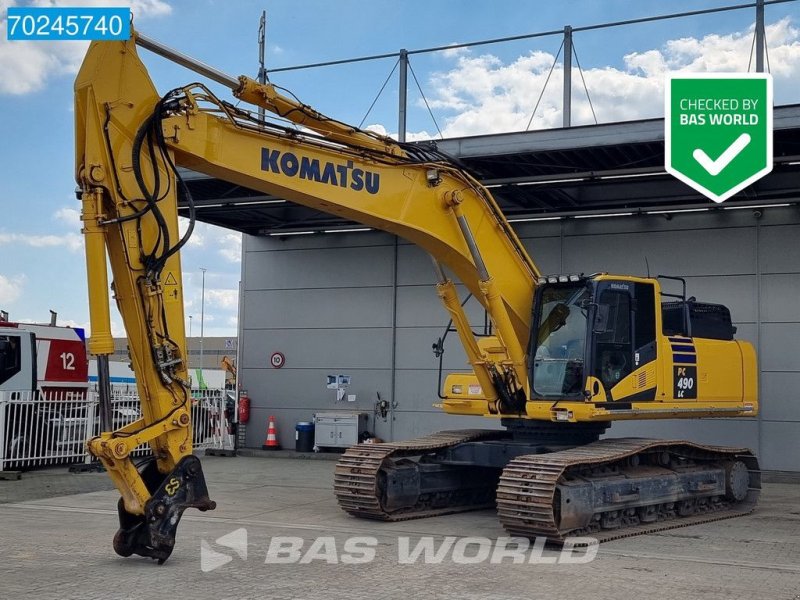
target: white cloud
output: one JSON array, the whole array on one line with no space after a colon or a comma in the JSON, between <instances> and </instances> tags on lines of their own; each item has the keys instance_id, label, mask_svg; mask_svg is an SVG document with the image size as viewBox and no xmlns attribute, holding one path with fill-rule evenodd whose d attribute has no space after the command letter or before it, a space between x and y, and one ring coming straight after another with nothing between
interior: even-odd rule
<instances>
[{"instance_id":1,"label":"white cloud","mask_svg":"<svg viewBox=\"0 0 800 600\"><path fill-rule=\"evenodd\" d=\"M79 210L67 207L62 207L53 214L53 218L67 225L71 228L76 228L80 229L81 225L81 214Z\"/></svg>"},{"instance_id":2,"label":"white cloud","mask_svg":"<svg viewBox=\"0 0 800 600\"><path fill-rule=\"evenodd\" d=\"M445 58L456 58L466 54L470 51L465 47L455 47L453 48L448 48L439 52L439 54ZM454 42L447 45L454 46L458 43Z\"/></svg>"},{"instance_id":3,"label":"white cloud","mask_svg":"<svg viewBox=\"0 0 800 600\"><path fill-rule=\"evenodd\" d=\"M203 302L202 273L191 270L183 272L184 294L184 310L187 320L187 333L189 315L193 317L193 332L195 336L199 335L201 317L204 313L206 335L231 335L235 328L235 316L231 319L231 314L235 315L238 312L238 289L232 275L226 271L226 266L220 260L215 268L208 262L210 268L205 274L205 302ZM217 325L216 333L212 333L208 326L213 320ZM184 268L188 262L184 260ZM221 231L225 231L218 228L212 228ZM196 255L198 251L192 251Z\"/></svg>"},{"instance_id":4,"label":"white cloud","mask_svg":"<svg viewBox=\"0 0 800 600\"><path fill-rule=\"evenodd\" d=\"M113 318L111 320L111 332L113 337L126 337L127 333L121 321ZM89 336L91 332L89 327L87 327L87 333Z\"/></svg>"},{"instance_id":5,"label":"white cloud","mask_svg":"<svg viewBox=\"0 0 800 600\"><path fill-rule=\"evenodd\" d=\"M208 305L213 307L214 306L224 309L231 310L236 310L238 307L238 290L234 289L206 289L206 300Z\"/></svg>"},{"instance_id":6,"label":"white cloud","mask_svg":"<svg viewBox=\"0 0 800 600\"><path fill-rule=\"evenodd\" d=\"M226 230L221 231L225 231L218 243L219 243L219 249L218 251L221 256L230 262L237 263L241 261L242 243L242 238L240 233Z\"/></svg>"},{"instance_id":7,"label":"white cloud","mask_svg":"<svg viewBox=\"0 0 800 600\"><path fill-rule=\"evenodd\" d=\"M72 319L64 319L59 316L57 319L57 325L64 327L79 328L84 330L87 336L90 336L90 321L79 322ZM14 321L21 323L39 324L44 323L49 323L50 316L48 312L47 319L36 319L26 318L14 319ZM112 335L117 336L114 332L114 323L112 320ZM124 337L124 332L123 335L119 337Z\"/></svg>"},{"instance_id":8,"label":"white cloud","mask_svg":"<svg viewBox=\"0 0 800 600\"><path fill-rule=\"evenodd\" d=\"M130 7L133 13L134 19L146 19L152 17L159 17L171 14L172 8L168 1L162 0L103 0L101 3L96 0L33 0L29 5L44 7L57 7L61 6L74 7L84 6L93 7L99 5L105 7ZM14 0L2 0L9 6L13 6L21 3Z\"/></svg>"},{"instance_id":9,"label":"white cloud","mask_svg":"<svg viewBox=\"0 0 800 600\"><path fill-rule=\"evenodd\" d=\"M81 235L72 233L62 235L42 234L44 235L11 233L0 232L0 246L13 244L20 245L24 245L36 248L55 247L65 247L71 251L75 252L83 249L83 240Z\"/></svg>"},{"instance_id":10,"label":"white cloud","mask_svg":"<svg viewBox=\"0 0 800 600\"><path fill-rule=\"evenodd\" d=\"M438 137L438 133L434 135L425 130L417 132L406 132L406 141L410 142L430 140ZM371 131L380 135L389 137L396 140L398 139L398 134L395 132L388 132L384 126L380 124L372 124L365 127L366 130Z\"/></svg>"},{"instance_id":11,"label":"white cloud","mask_svg":"<svg viewBox=\"0 0 800 600\"><path fill-rule=\"evenodd\" d=\"M19 275L11 277L0 275L0 303L7 305L17 300L22 293L26 279L24 275Z\"/></svg>"},{"instance_id":12,"label":"white cloud","mask_svg":"<svg viewBox=\"0 0 800 600\"><path fill-rule=\"evenodd\" d=\"M38 91L46 86L48 79L67 74L76 74L90 42L82 41L8 41L7 36L7 7L20 4L14 0L0 0L0 94L20 95ZM144 19L151 17L161 17L171 13L171 6L163 0L103 0L102 6L130 6L135 18ZM90 0L37 0L31 4L38 6L51 7L62 6L97 6L97 2Z\"/></svg>"},{"instance_id":13,"label":"white cloud","mask_svg":"<svg viewBox=\"0 0 800 600\"><path fill-rule=\"evenodd\" d=\"M205 246L205 236L204 234L209 226L199 222L196 222L194 228L187 244L187 247L201 248ZM179 233L182 238L188 229L190 223L189 219L183 217L179 217Z\"/></svg>"},{"instance_id":14,"label":"white cloud","mask_svg":"<svg viewBox=\"0 0 800 600\"><path fill-rule=\"evenodd\" d=\"M428 93L428 102L433 110L445 115L443 119L437 116L445 137L524 130L555 58L551 53L534 51L506 63L491 54L474 55L470 52L453 52L456 63L452 69L432 74L429 81L432 91ZM663 47L624 55L622 68L607 66L584 67L584 75L598 120L604 122L663 116L663 87L665 74L673 71L696 72L718 72L747 71L753 32L751 27L747 30L724 35L710 34L700 38L687 37L668 41ZM800 32L787 17L766 27L771 71L775 81L775 104L800 101L796 82L800 76ZM533 121L531 129L561 126L563 68L560 62L554 70ZM572 124L587 124L595 122L576 69L573 76ZM409 139L431 138L426 131L408 134ZM373 131L386 133L381 126L370 126Z\"/></svg>"},{"instance_id":15,"label":"white cloud","mask_svg":"<svg viewBox=\"0 0 800 600\"><path fill-rule=\"evenodd\" d=\"M241 259L241 234L227 229L200 222L196 222L192 233L187 244L188 248L215 248L218 254L229 262L238 263ZM187 218L179 218L179 230L182 237L187 230L189 222Z\"/></svg>"},{"instance_id":16,"label":"white cloud","mask_svg":"<svg viewBox=\"0 0 800 600\"><path fill-rule=\"evenodd\" d=\"M81 323L78 322L73 319L65 319L57 318L57 325L75 328L81 328L85 330L89 329L89 321Z\"/></svg>"},{"instance_id":17,"label":"white cloud","mask_svg":"<svg viewBox=\"0 0 800 600\"><path fill-rule=\"evenodd\" d=\"M159 17L171 14L172 8L170 4L163 0L135 0L129 1L121 0L120 5L130 5L134 16L144 19L151 17ZM104 0L104 6L110 4Z\"/></svg>"}]
</instances>

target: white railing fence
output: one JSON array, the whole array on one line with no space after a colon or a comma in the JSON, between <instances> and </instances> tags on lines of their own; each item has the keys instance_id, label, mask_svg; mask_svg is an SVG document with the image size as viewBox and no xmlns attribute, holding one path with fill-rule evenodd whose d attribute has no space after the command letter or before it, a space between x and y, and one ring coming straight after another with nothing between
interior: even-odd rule
<instances>
[{"instance_id":1,"label":"white railing fence","mask_svg":"<svg viewBox=\"0 0 800 600\"><path fill-rule=\"evenodd\" d=\"M192 390L193 402L191 413L193 428L193 445L194 449L203 448L230 449L234 448L234 436L229 417L232 413L234 404L232 396L226 390L214 389ZM230 412L226 412L226 407L230 407Z\"/></svg>"},{"instance_id":2,"label":"white railing fence","mask_svg":"<svg viewBox=\"0 0 800 600\"><path fill-rule=\"evenodd\" d=\"M97 391L88 391L85 395L72 392L50 392L46 394L26 391L22 392L0 392L0 471L59 464L88 463L96 460L86 452L85 441L100 433L99 402ZM194 449L217 448L233 448L233 438L226 413L227 394L225 390L193 390L191 411ZM112 417L114 430L140 418L141 413L138 395L129 387L112 388ZM134 456L146 456L151 450L145 444L134 451Z\"/></svg>"}]
</instances>

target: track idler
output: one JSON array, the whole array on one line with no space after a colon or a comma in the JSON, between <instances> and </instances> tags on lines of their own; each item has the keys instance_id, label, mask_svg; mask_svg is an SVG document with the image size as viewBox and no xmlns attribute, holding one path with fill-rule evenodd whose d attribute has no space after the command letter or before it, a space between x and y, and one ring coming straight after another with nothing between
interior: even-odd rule
<instances>
[{"instance_id":1,"label":"track idler","mask_svg":"<svg viewBox=\"0 0 800 600\"><path fill-rule=\"evenodd\" d=\"M190 455L180 460L174 470L165 476L158 471L155 460L150 461L142 471L141 476L151 493L151 497L146 504L144 515L134 515L125 510L123 500L119 499L118 510L120 526L113 539L113 546L116 553L121 556L126 557L136 554L157 560L160 565L171 555L175 542L176 531L184 510L188 508L196 508L202 511L213 510L217 504L210 500L200 461L197 457Z\"/></svg>"}]
</instances>

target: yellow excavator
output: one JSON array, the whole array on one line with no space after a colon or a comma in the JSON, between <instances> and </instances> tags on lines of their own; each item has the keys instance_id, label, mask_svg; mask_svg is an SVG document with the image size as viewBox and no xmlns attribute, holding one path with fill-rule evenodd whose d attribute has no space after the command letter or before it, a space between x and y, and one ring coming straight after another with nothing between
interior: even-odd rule
<instances>
[{"instance_id":1,"label":"yellow excavator","mask_svg":"<svg viewBox=\"0 0 800 600\"><path fill-rule=\"evenodd\" d=\"M236 389L237 375L237 370L235 360L230 359L228 356L224 356L220 361L220 367L225 373L226 383L225 381L226 388L230 387L232 389Z\"/></svg>"},{"instance_id":2,"label":"yellow excavator","mask_svg":"<svg viewBox=\"0 0 800 600\"><path fill-rule=\"evenodd\" d=\"M437 290L465 350L471 371L446 375L437 405L449 414L499 419L503 429L440 432L417 440L356 446L345 452L335 468L335 493L341 507L354 516L384 520L408 519L496 505L502 524L511 534L559 541L571 535L590 535L601 540L745 514L754 508L760 489L758 461L747 448L710 447L683 440L599 439L614 420L754 417L758 412L756 356L752 344L736 339L728 308L687 298L684 282L680 293L661 292L663 280L676 292L679 280L606 274L541 274L489 193L475 178L433 147L401 143L326 117L270 83L232 77L135 32L128 41L92 43L75 82L76 172L82 203L92 336L88 347L98 360L104 432L86 443L90 452L101 460L121 494L114 550L124 557L135 553L164 562L173 550L178 523L185 508L213 509L199 460L193 456L179 252L195 224L192 195L180 176L179 166L339 216L407 239L430 253L438 279ZM108 356L113 353L106 262L113 272L112 291L125 325L142 406L142 419L113 432L109 415ZM137 44L231 89L235 98L280 118L267 120L195 83L159 95L138 55ZM453 280L459 280L487 311L491 327L481 335L473 332ZM178 232L178 198L188 203L191 223L184 236ZM137 467L130 452L142 443L151 445L153 459Z\"/></svg>"}]
</instances>

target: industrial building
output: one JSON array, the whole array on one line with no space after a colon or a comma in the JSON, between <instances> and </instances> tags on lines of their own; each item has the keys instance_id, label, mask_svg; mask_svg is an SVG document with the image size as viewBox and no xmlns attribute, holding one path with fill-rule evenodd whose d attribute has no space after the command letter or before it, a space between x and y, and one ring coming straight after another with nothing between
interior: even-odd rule
<instances>
[{"instance_id":1,"label":"industrial building","mask_svg":"<svg viewBox=\"0 0 800 600\"><path fill-rule=\"evenodd\" d=\"M757 418L615 423L608 433L615 437L635 434L756 448L764 470L800 471L800 408L791 392L800 381L800 355L797 351L800 315L793 299L800 290L800 252L795 241L800 235L800 105L775 107L774 168L771 174L722 205L716 205L664 172L664 125L661 119L452 139L437 142L437 147L470 167L492 191L542 273L620 273L686 276L688 296L729 305L739 336L754 343L758 351L762 409ZM241 384L250 394L253 416L247 430L246 445L260 447L268 415L276 415L281 442L292 445L295 424L325 410L363 411L369 414L369 430L383 440L401 440L442 429L487 426L488 420L447 416L437 409L438 361L430 350L449 320L435 293L433 271L425 252L388 234L372 231L347 232L356 225L213 180L192 178L200 219L244 232L240 328L241 350ZM355 402L341 401L325 386L327 374L350 374ZM453 335L444 358L444 370L464 370L465 356ZM471 302L473 327L483 327L485 317L479 304ZM374 410L378 397L391 402L386 419ZM274 369L269 357L279 351L286 363Z\"/></svg>"},{"instance_id":2,"label":"industrial building","mask_svg":"<svg viewBox=\"0 0 800 600\"><path fill-rule=\"evenodd\" d=\"M755 448L765 470L800 471L800 408L790 392L800 380L799 338L800 316L793 299L800 289L800 255L795 241L800 233L800 105L775 106L773 172L719 206L664 172L664 120L658 119L569 127L570 91L564 91L564 128L439 140L434 146L468 167L493 194L542 273L629 273L686 277L688 296L728 305L740 338L753 342L759 358L760 415L751 419L717 419L615 423L610 436L641 435ZM383 440L403 440L443 428L486 427L481 419L447 416L435 407L440 380L439 362L429 348L444 333L448 318L434 291L435 276L425 253L402 239L218 180L191 174L190 184L197 203L199 219L244 233L240 311L241 384L250 394L253 416L245 444L256 447L262 443L267 416L276 415L282 443L291 444L295 422L311 419L315 413L334 410L367 412L370 431ZM452 335L443 362L444 373L465 368L465 355ZM351 384L342 400L326 387L327 375L349 374ZM477 302L469 302L474 329L485 326L485 315ZM376 410L378 400L388 400L388 412ZM765 68L757 42L756 69ZM401 90L400 132L405 127ZM277 368L270 360L277 353L283 358ZM571 44L571 32L564 31L564 43Z\"/></svg>"},{"instance_id":3,"label":"industrial building","mask_svg":"<svg viewBox=\"0 0 800 600\"><path fill-rule=\"evenodd\" d=\"M197 337L187 337L186 341L189 366L192 370L200 368L209 369L220 369L220 364L223 358L235 359L238 348L238 340L234 337L217 337L212 336L203 338ZM130 361L127 338L114 338L115 350L111 357L111 361L126 363Z\"/></svg>"}]
</instances>

